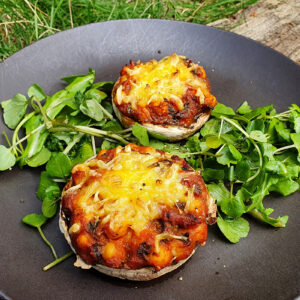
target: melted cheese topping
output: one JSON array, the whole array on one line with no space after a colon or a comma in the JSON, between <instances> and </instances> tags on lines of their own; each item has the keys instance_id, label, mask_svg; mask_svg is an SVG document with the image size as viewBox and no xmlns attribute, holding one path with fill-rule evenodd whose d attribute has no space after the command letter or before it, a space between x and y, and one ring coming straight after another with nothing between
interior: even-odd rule
<instances>
[{"instance_id":1,"label":"melted cheese topping","mask_svg":"<svg viewBox=\"0 0 300 300\"><path fill-rule=\"evenodd\" d=\"M126 71L130 78L131 89L129 95L124 92L121 84L116 91L116 100L119 105L123 103L131 103L133 109L136 109L137 105L144 107L148 105L152 102L157 105L166 100L173 100L181 111L184 107L182 99L188 87L194 87L197 91L196 95L199 97L201 103L204 103L205 98L203 92L203 91L207 89L206 82L191 72L199 66L192 64L189 68L185 64L185 57L174 54L171 56L166 57L159 61L151 60L150 62L137 64L133 69L126 67Z\"/></svg>"},{"instance_id":2,"label":"melted cheese topping","mask_svg":"<svg viewBox=\"0 0 300 300\"><path fill-rule=\"evenodd\" d=\"M157 218L161 212L161 205L173 207L179 202L186 203L186 208L194 199L193 189L187 187L181 184L182 174L180 165L169 160L167 155L162 155L158 152L154 154L142 154L138 152L130 152L128 145L123 152L118 153L114 159L107 163L96 159L91 160L87 165L93 169L87 168L87 174L86 178L97 174L96 179L86 186L81 188L81 196L78 205L83 209L88 220L92 220L96 216L103 226L109 222L110 230L119 234L126 231L129 225L137 234L144 229L149 221Z\"/></svg>"}]
</instances>

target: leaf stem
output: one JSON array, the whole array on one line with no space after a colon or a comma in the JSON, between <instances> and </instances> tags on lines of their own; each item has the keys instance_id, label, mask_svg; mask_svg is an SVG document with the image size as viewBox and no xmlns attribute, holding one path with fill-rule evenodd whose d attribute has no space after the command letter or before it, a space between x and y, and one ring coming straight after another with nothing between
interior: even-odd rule
<instances>
[{"instance_id":1,"label":"leaf stem","mask_svg":"<svg viewBox=\"0 0 300 300\"><path fill-rule=\"evenodd\" d=\"M200 167L201 171L205 170L204 169L203 162L201 157L199 157Z\"/></svg>"},{"instance_id":2,"label":"leaf stem","mask_svg":"<svg viewBox=\"0 0 300 300\"><path fill-rule=\"evenodd\" d=\"M97 154L95 142L95 140L94 136L91 136L91 142L94 156Z\"/></svg>"},{"instance_id":3,"label":"leaf stem","mask_svg":"<svg viewBox=\"0 0 300 300\"><path fill-rule=\"evenodd\" d=\"M34 103L34 99L32 96L29 100L31 105L33 109L36 113L39 113L40 111L39 107Z\"/></svg>"},{"instance_id":4,"label":"leaf stem","mask_svg":"<svg viewBox=\"0 0 300 300\"><path fill-rule=\"evenodd\" d=\"M108 137L118 141L125 145L129 143L129 142L122 137L121 136L109 131L106 131L98 129L85 126L76 125L72 126L67 124L54 124L55 127L49 130L53 132L58 131L75 131L80 132L99 137L104 137L102 138Z\"/></svg>"},{"instance_id":5,"label":"leaf stem","mask_svg":"<svg viewBox=\"0 0 300 300\"><path fill-rule=\"evenodd\" d=\"M221 119L221 123L219 132L218 136L219 140L223 129L223 127L224 119Z\"/></svg>"},{"instance_id":6,"label":"leaf stem","mask_svg":"<svg viewBox=\"0 0 300 300\"><path fill-rule=\"evenodd\" d=\"M55 178L51 180L55 181L54 182L60 183L64 183L67 181L65 179Z\"/></svg>"},{"instance_id":7,"label":"leaf stem","mask_svg":"<svg viewBox=\"0 0 300 300\"><path fill-rule=\"evenodd\" d=\"M44 241L50 248L53 254L55 259L59 258L58 257L55 250L53 246L48 240L45 236L42 230L41 231L41 227L37 227L38 230L41 236Z\"/></svg>"},{"instance_id":8,"label":"leaf stem","mask_svg":"<svg viewBox=\"0 0 300 300\"><path fill-rule=\"evenodd\" d=\"M44 124L40 125L40 126L36 128L27 135L21 139L19 140L10 147L9 149L12 149L19 144L26 140L30 137L36 132L42 129L45 125L46 124Z\"/></svg>"},{"instance_id":9,"label":"leaf stem","mask_svg":"<svg viewBox=\"0 0 300 300\"><path fill-rule=\"evenodd\" d=\"M24 151L24 149L22 143L20 143L19 146L20 149L16 149L21 152L19 153L23 153ZM17 137L17 142L19 142L19 140L20 140L18 136Z\"/></svg>"},{"instance_id":10,"label":"leaf stem","mask_svg":"<svg viewBox=\"0 0 300 300\"><path fill-rule=\"evenodd\" d=\"M249 182L256 178L260 173L262 168L263 163L263 159L262 154L258 145L257 144L243 128L231 120L226 117L222 116L221 115L221 119L223 119L235 127L239 130L249 139L256 149L258 153L259 157L259 168L255 174L249 178L248 179L246 182ZM218 153L220 150L217 152Z\"/></svg>"},{"instance_id":11,"label":"leaf stem","mask_svg":"<svg viewBox=\"0 0 300 300\"><path fill-rule=\"evenodd\" d=\"M184 155L188 155L186 156L195 155L204 155L218 157L222 155L215 154L208 152L200 152L202 151L198 152L184 153L182 154Z\"/></svg>"},{"instance_id":12,"label":"leaf stem","mask_svg":"<svg viewBox=\"0 0 300 300\"><path fill-rule=\"evenodd\" d=\"M230 182L230 198L232 198L233 194L233 182Z\"/></svg>"},{"instance_id":13,"label":"leaf stem","mask_svg":"<svg viewBox=\"0 0 300 300\"><path fill-rule=\"evenodd\" d=\"M296 145L287 145L289 146L285 146L277 149L273 152L273 155L277 153L288 149L295 148L296 148Z\"/></svg>"},{"instance_id":14,"label":"leaf stem","mask_svg":"<svg viewBox=\"0 0 300 300\"><path fill-rule=\"evenodd\" d=\"M103 137L103 139L113 143L117 142L115 140L107 137Z\"/></svg>"},{"instance_id":15,"label":"leaf stem","mask_svg":"<svg viewBox=\"0 0 300 300\"><path fill-rule=\"evenodd\" d=\"M64 149L63 153L66 154L73 148L73 146L79 142L84 134L83 133L79 133L79 134L76 135L78 136L75 136L72 142Z\"/></svg>"},{"instance_id":16,"label":"leaf stem","mask_svg":"<svg viewBox=\"0 0 300 300\"><path fill-rule=\"evenodd\" d=\"M290 118L291 112L295 111L297 109L293 109L286 111L272 116L264 115L266 116L261 116L257 117L260 119L262 118L271 119L276 118L280 120L281 121L286 121L288 120L285 120ZM287 118L285 119L281 119L283 118Z\"/></svg>"},{"instance_id":17,"label":"leaf stem","mask_svg":"<svg viewBox=\"0 0 300 300\"><path fill-rule=\"evenodd\" d=\"M259 147L258 146L251 138L250 140L255 147L259 155L259 167L255 174L249 178L248 178L246 182L249 182L256 178L260 173L262 168L263 162L262 154Z\"/></svg>"},{"instance_id":18,"label":"leaf stem","mask_svg":"<svg viewBox=\"0 0 300 300\"><path fill-rule=\"evenodd\" d=\"M46 271L60 263L73 255L74 254L72 251L68 253L61 257L56 259L52 262L51 263L44 267L43 266L43 271Z\"/></svg>"},{"instance_id":19,"label":"leaf stem","mask_svg":"<svg viewBox=\"0 0 300 300\"><path fill-rule=\"evenodd\" d=\"M228 117L222 116L221 115L221 120L225 120L226 121L235 127L243 133L246 137L250 139L250 137L248 133L240 126L230 119L226 118Z\"/></svg>"},{"instance_id":20,"label":"leaf stem","mask_svg":"<svg viewBox=\"0 0 300 300\"><path fill-rule=\"evenodd\" d=\"M5 131L2 132L2 133L9 147L13 146L12 145Z\"/></svg>"},{"instance_id":21,"label":"leaf stem","mask_svg":"<svg viewBox=\"0 0 300 300\"><path fill-rule=\"evenodd\" d=\"M38 105L40 111L43 117L44 121L45 124L47 129L50 129L52 126L52 122L51 122L46 114L46 113L39 100L34 97L33 98L33 99Z\"/></svg>"},{"instance_id":22,"label":"leaf stem","mask_svg":"<svg viewBox=\"0 0 300 300\"><path fill-rule=\"evenodd\" d=\"M223 144L215 154L216 156L222 151L226 144Z\"/></svg>"},{"instance_id":23,"label":"leaf stem","mask_svg":"<svg viewBox=\"0 0 300 300\"><path fill-rule=\"evenodd\" d=\"M15 148L15 144L17 141L18 137L18 133L20 129L31 117L35 115L36 112L32 112L30 113L24 117L20 123L19 123L15 129L14 134L13 132L12 143L12 148L16 156L17 156L17 152Z\"/></svg>"},{"instance_id":24,"label":"leaf stem","mask_svg":"<svg viewBox=\"0 0 300 300\"><path fill-rule=\"evenodd\" d=\"M253 217L263 222L266 222L274 227L281 228L285 227L285 224L281 222L283 221L279 221L276 223L270 223L265 220L264 215L257 209L255 208L253 209L248 212L247 213Z\"/></svg>"},{"instance_id":25,"label":"leaf stem","mask_svg":"<svg viewBox=\"0 0 300 300\"><path fill-rule=\"evenodd\" d=\"M97 129L84 126L83 126L77 125L79 126L72 126L76 129L81 132L83 132L92 135L101 137L106 136L112 138L121 142L126 145L127 143L128 145L128 141L124 139L120 136L114 133L107 131L105 131Z\"/></svg>"},{"instance_id":26,"label":"leaf stem","mask_svg":"<svg viewBox=\"0 0 300 300\"><path fill-rule=\"evenodd\" d=\"M99 103L97 103L101 106L100 107L105 115L111 120L113 121L114 119L112 115Z\"/></svg>"},{"instance_id":27,"label":"leaf stem","mask_svg":"<svg viewBox=\"0 0 300 300\"><path fill-rule=\"evenodd\" d=\"M130 132L132 131L132 128L128 128L123 130L117 131L114 133L119 134Z\"/></svg>"}]
</instances>

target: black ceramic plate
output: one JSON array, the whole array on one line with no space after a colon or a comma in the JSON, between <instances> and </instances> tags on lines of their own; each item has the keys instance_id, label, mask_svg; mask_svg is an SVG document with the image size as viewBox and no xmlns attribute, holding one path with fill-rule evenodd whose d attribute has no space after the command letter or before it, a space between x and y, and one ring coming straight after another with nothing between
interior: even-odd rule
<instances>
[{"instance_id":1,"label":"black ceramic plate","mask_svg":"<svg viewBox=\"0 0 300 300\"><path fill-rule=\"evenodd\" d=\"M285 198L273 196L265 201L265 206L275 208L275 213L290 216L286 229L277 230L250 220L251 229L248 237L234 245L227 242L213 225L209 230L209 235L206 247L201 247L188 263L174 272L153 281L141 283L124 281L108 277L92 270L83 270L73 267L74 257L47 272L43 272L41 268L53 259L49 250L35 230L22 224L20 219L26 214L40 211L41 204L35 195L38 184L40 170L25 169L21 171L16 167L11 171L0 173L0 226L1 230L0 243L0 289L8 296L14 299L170 299L292 299L299 295L300 280L299 269L299 193ZM37 83L43 87L47 94L52 94L63 86L59 79L64 76L88 72L89 67L96 69L97 80L115 80L121 67L131 59L140 60L158 59L176 52L202 64L207 71L211 84L213 93L220 102L236 107L246 100L254 107L273 103L278 111L286 110L290 103L299 103L300 95L300 68L291 61L280 54L259 44L234 34L203 26L179 22L152 20L128 20L94 24L66 31L44 39L15 54L0 65L0 101L10 98L17 92L25 94L30 85ZM60 255L70 251L60 231L55 219L45 226L45 234L55 245ZM0 131L7 130L1 119ZM1 136L1 143L5 142Z\"/></svg>"}]
</instances>

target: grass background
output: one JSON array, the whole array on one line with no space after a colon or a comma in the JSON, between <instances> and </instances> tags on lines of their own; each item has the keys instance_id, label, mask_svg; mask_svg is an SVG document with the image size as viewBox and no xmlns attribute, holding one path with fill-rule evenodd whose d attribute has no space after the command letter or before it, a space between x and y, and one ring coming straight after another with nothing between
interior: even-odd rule
<instances>
[{"instance_id":1,"label":"grass background","mask_svg":"<svg viewBox=\"0 0 300 300\"><path fill-rule=\"evenodd\" d=\"M74 27L91 23L117 19L140 18L152 18L177 20L197 23L206 24L219 19L230 16L252 4L259 0L205 0L199 1L149 0L151 1L139 0L134 1L126 0L41 0L37 1L29 0L0 0L0 61L2 61L10 55L35 41L60 31Z\"/></svg>"}]
</instances>

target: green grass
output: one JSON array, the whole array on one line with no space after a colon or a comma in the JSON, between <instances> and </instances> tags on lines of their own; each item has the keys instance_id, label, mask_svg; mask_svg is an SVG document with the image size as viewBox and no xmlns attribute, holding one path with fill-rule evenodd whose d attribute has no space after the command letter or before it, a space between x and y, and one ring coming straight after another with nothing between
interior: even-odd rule
<instances>
[{"instance_id":1,"label":"green grass","mask_svg":"<svg viewBox=\"0 0 300 300\"><path fill-rule=\"evenodd\" d=\"M258 0L214 0L192 1L157 0L145 1L116 0L112 1L98 0L41 0L37 1L31 0L1 0L0 5L0 62L12 54L35 41L60 31L74 27L95 22L118 19L137 18L152 18L178 20L204 24L232 15L257 1Z\"/></svg>"}]
</instances>

